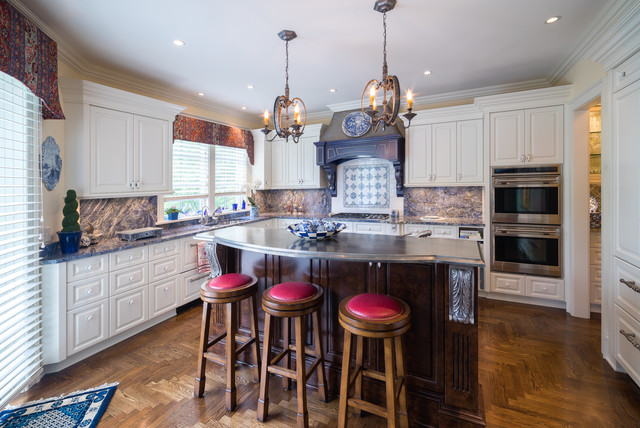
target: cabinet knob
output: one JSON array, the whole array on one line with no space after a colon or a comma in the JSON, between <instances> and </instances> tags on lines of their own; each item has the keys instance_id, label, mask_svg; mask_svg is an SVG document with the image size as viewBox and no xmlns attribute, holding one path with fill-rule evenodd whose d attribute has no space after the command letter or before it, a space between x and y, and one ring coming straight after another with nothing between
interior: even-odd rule
<instances>
[{"instance_id":1,"label":"cabinet knob","mask_svg":"<svg viewBox=\"0 0 640 428\"><path fill-rule=\"evenodd\" d=\"M134 303L134 300L129 300L128 304L131 305Z\"/></svg>"},{"instance_id":2,"label":"cabinet knob","mask_svg":"<svg viewBox=\"0 0 640 428\"><path fill-rule=\"evenodd\" d=\"M168 251L168 247L165 247L164 250L166 253Z\"/></svg>"},{"instance_id":3,"label":"cabinet knob","mask_svg":"<svg viewBox=\"0 0 640 428\"><path fill-rule=\"evenodd\" d=\"M164 271L167 271L168 269L168 268L166 265L164 268Z\"/></svg>"},{"instance_id":4,"label":"cabinet knob","mask_svg":"<svg viewBox=\"0 0 640 428\"><path fill-rule=\"evenodd\" d=\"M545 286L541 289L543 289L543 291L547 291L547 287Z\"/></svg>"},{"instance_id":5,"label":"cabinet knob","mask_svg":"<svg viewBox=\"0 0 640 428\"><path fill-rule=\"evenodd\" d=\"M91 264L90 266L89 264L87 267L87 270L91 270L92 268Z\"/></svg>"},{"instance_id":6,"label":"cabinet knob","mask_svg":"<svg viewBox=\"0 0 640 428\"><path fill-rule=\"evenodd\" d=\"M130 282L134 280L134 277L132 276L128 278L130 279L129 280Z\"/></svg>"},{"instance_id":7,"label":"cabinet knob","mask_svg":"<svg viewBox=\"0 0 640 428\"><path fill-rule=\"evenodd\" d=\"M130 256L129 257L130 262L132 259L133 261L133 256L132 255Z\"/></svg>"},{"instance_id":8,"label":"cabinet knob","mask_svg":"<svg viewBox=\"0 0 640 428\"><path fill-rule=\"evenodd\" d=\"M622 71L624 72L619 72L618 75L619 78L625 78L626 76L626 72Z\"/></svg>"},{"instance_id":9,"label":"cabinet knob","mask_svg":"<svg viewBox=\"0 0 640 428\"><path fill-rule=\"evenodd\" d=\"M381 268L381 264L379 261L377 264L378 269L379 268Z\"/></svg>"},{"instance_id":10,"label":"cabinet knob","mask_svg":"<svg viewBox=\"0 0 640 428\"><path fill-rule=\"evenodd\" d=\"M88 295L91 295L93 291L93 289L88 289L87 292Z\"/></svg>"},{"instance_id":11,"label":"cabinet knob","mask_svg":"<svg viewBox=\"0 0 640 428\"><path fill-rule=\"evenodd\" d=\"M87 316L86 319L87 321L91 321L93 318L93 316L91 315Z\"/></svg>"},{"instance_id":12,"label":"cabinet knob","mask_svg":"<svg viewBox=\"0 0 640 428\"><path fill-rule=\"evenodd\" d=\"M168 290L168 287L166 287L162 290L165 292L169 291Z\"/></svg>"}]
</instances>

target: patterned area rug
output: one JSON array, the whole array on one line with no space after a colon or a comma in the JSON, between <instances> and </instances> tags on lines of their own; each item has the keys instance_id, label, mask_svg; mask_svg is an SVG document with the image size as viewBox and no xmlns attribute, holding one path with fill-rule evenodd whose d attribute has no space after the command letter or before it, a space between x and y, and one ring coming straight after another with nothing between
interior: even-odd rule
<instances>
[{"instance_id":1,"label":"patterned area rug","mask_svg":"<svg viewBox=\"0 0 640 428\"><path fill-rule=\"evenodd\" d=\"M33 402L27 403L17 407L9 406L0 413L0 428L89 428L96 427L102 415L106 409L117 388L117 383L107 384L85 391L78 391L65 396L43 399Z\"/></svg>"}]
</instances>

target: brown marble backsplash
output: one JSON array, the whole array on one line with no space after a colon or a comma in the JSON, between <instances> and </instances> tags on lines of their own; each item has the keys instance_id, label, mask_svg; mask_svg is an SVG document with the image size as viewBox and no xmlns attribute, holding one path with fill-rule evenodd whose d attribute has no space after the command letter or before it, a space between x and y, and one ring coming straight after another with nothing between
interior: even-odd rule
<instances>
[{"instance_id":1,"label":"brown marble backsplash","mask_svg":"<svg viewBox=\"0 0 640 428\"><path fill-rule=\"evenodd\" d=\"M445 217L470 218L481 221L483 217L483 188L478 186L470 186L466 187L439 187L417 188L404 188L404 216L418 216L433 215Z\"/></svg>"},{"instance_id":2,"label":"brown marble backsplash","mask_svg":"<svg viewBox=\"0 0 640 428\"><path fill-rule=\"evenodd\" d=\"M316 214L329 214L331 210L331 198L327 189L311 189L307 190L264 190L256 192L256 202L260 208L261 212L286 212L289 204L294 204L299 207L301 213Z\"/></svg>"},{"instance_id":3,"label":"brown marble backsplash","mask_svg":"<svg viewBox=\"0 0 640 428\"><path fill-rule=\"evenodd\" d=\"M150 197L118 198L92 199L82 199L79 201L80 211L80 225L84 231L89 223L94 227L95 233L103 234L105 238L115 237L117 231L127 230L155 226L157 219L157 197L154 196Z\"/></svg>"}]
</instances>

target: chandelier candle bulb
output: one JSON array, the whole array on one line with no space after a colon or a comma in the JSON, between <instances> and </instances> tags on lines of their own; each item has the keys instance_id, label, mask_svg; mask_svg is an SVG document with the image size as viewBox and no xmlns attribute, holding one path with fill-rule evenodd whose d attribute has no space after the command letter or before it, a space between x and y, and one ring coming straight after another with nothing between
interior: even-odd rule
<instances>
[{"instance_id":1,"label":"chandelier candle bulb","mask_svg":"<svg viewBox=\"0 0 640 428\"><path fill-rule=\"evenodd\" d=\"M373 85L370 90L370 94L369 96L370 100L370 104L372 107L373 105L375 110L375 93L376 93L375 88Z\"/></svg>"},{"instance_id":2,"label":"chandelier candle bulb","mask_svg":"<svg viewBox=\"0 0 640 428\"><path fill-rule=\"evenodd\" d=\"M268 126L269 122L269 114L267 110L265 110L264 115L264 125L267 126Z\"/></svg>"},{"instance_id":3,"label":"chandelier candle bulb","mask_svg":"<svg viewBox=\"0 0 640 428\"><path fill-rule=\"evenodd\" d=\"M411 90L408 90L407 93L407 109L412 109L412 102L413 104L412 94Z\"/></svg>"}]
</instances>

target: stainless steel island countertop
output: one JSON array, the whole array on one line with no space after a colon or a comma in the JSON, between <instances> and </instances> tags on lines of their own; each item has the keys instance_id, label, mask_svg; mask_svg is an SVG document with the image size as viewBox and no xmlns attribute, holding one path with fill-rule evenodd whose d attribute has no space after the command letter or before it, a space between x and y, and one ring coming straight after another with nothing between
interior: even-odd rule
<instances>
[{"instance_id":1,"label":"stainless steel island countertop","mask_svg":"<svg viewBox=\"0 0 640 428\"><path fill-rule=\"evenodd\" d=\"M316 258L334 260L374 262L414 263L419 262L455 263L479 266L484 266L480 244L474 241L436 238L424 238L348 233L340 233L328 239L317 241L299 238L285 230L255 228L243 226L235 226L227 228L197 234L195 239L210 241L233 248L281 256L304 258Z\"/></svg>"}]
</instances>

